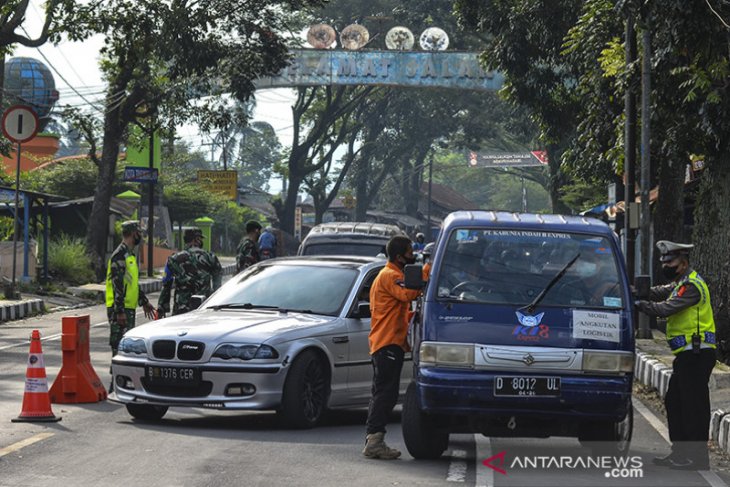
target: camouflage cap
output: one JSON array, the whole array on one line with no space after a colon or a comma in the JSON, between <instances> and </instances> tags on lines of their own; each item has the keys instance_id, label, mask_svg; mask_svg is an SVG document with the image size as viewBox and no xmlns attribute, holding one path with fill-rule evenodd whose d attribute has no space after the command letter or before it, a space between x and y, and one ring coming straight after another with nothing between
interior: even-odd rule
<instances>
[{"instance_id":1,"label":"camouflage cap","mask_svg":"<svg viewBox=\"0 0 730 487\"><path fill-rule=\"evenodd\" d=\"M124 221L121 225L121 229L123 234L130 234L136 231L139 231L139 222L135 220L127 220L129 221Z\"/></svg>"},{"instance_id":2,"label":"camouflage cap","mask_svg":"<svg viewBox=\"0 0 730 487\"><path fill-rule=\"evenodd\" d=\"M204 238L204 236L201 230L202 229L196 228L185 229L184 235L183 237L185 242L190 242L197 237Z\"/></svg>"}]
</instances>

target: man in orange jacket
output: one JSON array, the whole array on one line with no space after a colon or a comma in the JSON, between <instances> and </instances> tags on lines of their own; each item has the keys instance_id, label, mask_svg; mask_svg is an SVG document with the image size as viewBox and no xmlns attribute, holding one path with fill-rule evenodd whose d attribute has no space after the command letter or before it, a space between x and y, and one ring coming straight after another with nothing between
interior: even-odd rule
<instances>
[{"instance_id":1,"label":"man in orange jacket","mask_svg":"<svg viewBox=\"0 0 730 487\"><path fill-rule=\"evenodd\" d=\"M420 290L405 289L403 266L415 263L411 241L405 236L395 236L387 244L388 262L373 282L370 292L371 322L371 330L369 336L369 347L374 372L372 386L372 395L369 406L366 435L366 445L363 451L365 458L394 459L400 457L401 452L396 449L388 447L384 442L387 420L397 402L404 354L408 349L407 340L409 304L420 295Z\"/></svg>"}]
</instances>

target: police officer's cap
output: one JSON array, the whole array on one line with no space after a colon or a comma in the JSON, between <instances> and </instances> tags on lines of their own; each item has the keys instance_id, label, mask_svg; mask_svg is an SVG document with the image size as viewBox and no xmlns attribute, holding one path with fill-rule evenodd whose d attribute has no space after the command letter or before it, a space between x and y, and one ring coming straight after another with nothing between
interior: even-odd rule
<instances>
[{"instance_id":1,"label":"police officer's cap","mask_svg":"<svg viewBox=\"0 0 730 487\"><path fill-rule=\"evenodd\" d=\"M136 231L139 231L139 222L135 220L127 220L129 221L124 221L121 225L122 232L123 234L128 235Z\"/></svg>"},{"instance_id":2,"label":"police officer's cap","mask_svg":"<svg viewBox=\"0 0 730 487\"><path fill-rule=\"evenodd\" d=\"M204 238L204 236L202 232L199 228L189 228L191 229L186 229L184 233L184 241L186 242L190 242L196 238L201 237L199 238Z\"/></svg>"},{"instance_id":3,"label":"police officer's cap","mask_svg":"<svg viewBox=\"0 0 730 487\"><path fill-rule=\"evenodd\" d=\"M656 242L656 246L661 253L660 262L668 262L673 260L679 256L688 256L691 249L695 246L691 244L684 244L663 240Z\"/></svg>"}]
</instances>

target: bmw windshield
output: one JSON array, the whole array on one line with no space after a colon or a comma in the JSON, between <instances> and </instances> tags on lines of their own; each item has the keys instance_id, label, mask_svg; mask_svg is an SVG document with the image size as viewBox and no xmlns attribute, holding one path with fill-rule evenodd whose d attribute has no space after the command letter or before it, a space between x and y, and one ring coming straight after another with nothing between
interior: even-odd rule
<instances>
[{"instance_id":1,"label":"bmw windshield","mask_svg":"<svg viewBox=\"0 0 730 487\"><path fill-rule=\"evenodd\" d=\"M607 308L622 308L625 299L619 279L618 260L608 239L601 237L553 232L470 229L457 229L450 235L437 277L437 298L467 302L519 305L528 305L555 279L541 300L540 306ZM563 269L564 273L555 280Z\"/></svg>"},{"instance_id":2,"label":"bmw windshield","mask_svg":"<svg viewBox=\"0 0 730 487\"><path fill-rule=\"evenodd\" d=\"M257 265L232 279L213 295L205 304L205 308L254 309L266 309L292 311L299 311L316 314L335 316L339 314L358 275L358 270L347 268L289 264Z\"/></svg>"}]
</instances>

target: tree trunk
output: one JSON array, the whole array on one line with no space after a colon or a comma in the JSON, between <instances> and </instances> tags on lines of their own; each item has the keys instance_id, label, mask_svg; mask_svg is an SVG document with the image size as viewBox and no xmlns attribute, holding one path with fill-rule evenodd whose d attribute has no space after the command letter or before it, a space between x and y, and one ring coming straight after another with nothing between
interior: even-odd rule
<instances>
[{"instance_id":1,"label":"tree trunk","mask_svg":"<svg viewBox=\"0 0 730 487\"><path fill-rule=\"evenodd\" d=\"M106 265L107 241L109 230L109 212L121 138L124 130L119 121L119 108L107 112L105 117L104 132L104 143L100 162L94 199L88 225L86 239L88 248L90 252L95 273L98 280L103 280L106 272Z\"/></svg>"},{"instance_id":2,"label":"tree trunk","mask_svg":"<svg viewBox=\"0 0 730 487\"><path fill-rule=\"evenodd\" d=\"M730 363L730 256L727 243L730 239L730 178L730 161L726 159L711 161L702 177L695 209L693 240L695 247L691 253L692 265L705 280L709 286L719 344L718 349L719 359L726 363Z\"/></svg>"},{"instance_id":3,"label":"tree trunk","mask_svg":"<svg viewBox=\"0 0 730 487\"><path fill-rule=\"evenodd\" d=\"M289 172L288 185L286 196L278 214L282 230L291 234L294 235L295 217L295 212L299 190L301 186L303 179L300 175Z\"/></svg>"},{"instance_id":4,"label":"tree trunk","mask_svg":"<svg viewBox=\"0 0 730 487\"><path fill-rule=\"evenodd\" d=\"M563 184L563 177L560 168L561 163L560 158L561 152L555 144L547 144L546 149L548 155L549 175L549 194L551 202L552 212L558 214L570 214L571 212L567 205L562 202L560 190Z\"/></svg>"},{"instance_id":5,"label":"tree trunk","mask_svg":"<svg viewBox=\"0 0 730 487\"><path fill-rule=\"evenodd\" d=\"M686 238L684 230L684 198L680 196L684 193L685 164L675 157L662 157L660 161L659 176L659 197L653 214L654 236L654 241L667 240L678 242L685 242ZM659 277L661 265L658 259L653 259L654 275Z\"/></svg>"}]
</instances>

